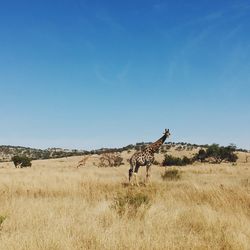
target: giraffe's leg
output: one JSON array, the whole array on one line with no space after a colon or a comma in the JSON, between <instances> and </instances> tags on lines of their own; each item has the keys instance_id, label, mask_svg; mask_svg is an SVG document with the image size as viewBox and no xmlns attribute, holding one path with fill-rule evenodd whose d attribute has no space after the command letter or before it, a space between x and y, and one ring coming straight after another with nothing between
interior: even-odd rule
<instances>
[{"instance_id":1,"label":"giraffe's leg","mask_svg":"<svg viewBox=\"0 0 250 250\"><path fill-rule=\"evenodd\" d=\"M133 178L134 166L131 162L131 165L129 171L129 183L133 185L133 181L132 183Z\"/></svg>"},{"instance_id":2,"label":"giraffe's leg","mask_svg":"<svg viewBox=\"0 0 250 250\"><path fill-rule=\"evenodd\" d=\"M137 178L137 173L134 172L133 175L133 180L132 185L136 184L134 185L139 186Z\"/></svg>"},{"instance_id":3,"label":"giraffe's leg","mask_svg":"<svg viewBox=\"0 0 250 250\"><path fill-rule=\"evenodd\" d=\"M135 183L138 187L139 185L137 178L138 171L140 166L138 165L137 164L134 171L134 175Z\"/></svg>"},{"instance_id":4,"label":"giraffe's leg","mask_svg":"<svg viewBox=\"0 0 250 250\"><path fill-rule=\"evenodd\" d=\"M146 184L149 183L150 183L151 168L151 164L148 164L146 167Z\"/></svg>"}]
</instances>

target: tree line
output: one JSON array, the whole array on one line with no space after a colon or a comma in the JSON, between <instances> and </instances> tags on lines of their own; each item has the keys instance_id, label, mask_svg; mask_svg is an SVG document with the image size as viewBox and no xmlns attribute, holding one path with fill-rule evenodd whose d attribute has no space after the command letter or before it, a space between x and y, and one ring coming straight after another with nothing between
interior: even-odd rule
<instances>
[{"instance_id":1,"label":"tree line","mask_svg":"<svg viewBox=\"0 0 250 250\"><path fill-rule=\"evenodd\" d=\"M194 157L189 158L185 156L182 158L176 157L166 154L162 165L165 166L182 166L186 165L191 164L196 161L203 162L218 163L218 164L224 161L225 162L236 162L238 158L236 154L236 147L233 143L228 146L219 146L219 144L213 144L208 146L206 147L208 148L203 148L198 151L198 153L193 156Z\"/></svg>"}]
</instances>

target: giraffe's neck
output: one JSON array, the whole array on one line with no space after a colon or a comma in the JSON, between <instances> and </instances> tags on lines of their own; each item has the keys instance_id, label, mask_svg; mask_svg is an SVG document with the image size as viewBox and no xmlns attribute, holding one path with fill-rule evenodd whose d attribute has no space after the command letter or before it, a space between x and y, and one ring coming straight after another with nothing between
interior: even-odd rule
<instances>
[{"instance_id":1,"label":"giraffe's neck","mask_svg":"<svg viewBox=\"0 0 250 250\"><path fill-rule=\"evenodd\" d=\"M151 151L153 153L157 152L161 146L165 141L167 136L165 135L162 136L162 137L155 142L148 146L147 149Z\"/></svg>"}]
</instances>

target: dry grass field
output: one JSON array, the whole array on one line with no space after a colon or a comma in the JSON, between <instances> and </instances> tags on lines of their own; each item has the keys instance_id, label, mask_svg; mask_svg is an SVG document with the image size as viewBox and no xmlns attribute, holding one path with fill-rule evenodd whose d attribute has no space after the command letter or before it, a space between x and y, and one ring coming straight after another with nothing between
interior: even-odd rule
<instances>
[{"instance_id":1,"label":"dry grass field","mask_svg":"<svg viewBox=\"0 0 250 250\"><path fill-rule=\"evenodd\" d=\"M180 168L180 178L175 180L164 180L160 177L165 171L164 167L152 166L152 180L150 185L137 187L127 186L128 163L118 168L99 168L93 165L93 160L88 161L86 167L76 168L77 163L82 157L75 157L53 160L33 161L32 168L15 169L11 163L0 163L0 249L6 250L21 249L113 249L250 249L250 163L244 163L244 154L236 165L223 163L219 165L199 164ZM145 169L141 168L139 173L142 183L145 175Z\"/></svg>"}]
</instances>

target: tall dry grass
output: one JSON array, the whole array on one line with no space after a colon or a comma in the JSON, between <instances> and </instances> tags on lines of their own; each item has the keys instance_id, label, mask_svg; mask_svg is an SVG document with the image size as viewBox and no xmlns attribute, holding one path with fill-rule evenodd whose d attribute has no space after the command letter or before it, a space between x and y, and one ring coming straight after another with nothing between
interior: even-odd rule
<instances>
[{"instance_id":1,"label":"tall dry grass","mask_svg":"<svg viewBox=\"0 0 250 250\"><path fill-rule=\"evenodd\" d=\"M216 165L199 165L182 168L180 178L176 180L164 180L160 177L166 169L154 166L152 170L152 182L149 186L131 187L126 185L127 179L128 166L117 168L99 168L92 166L76 169L79 158L73 158L33 162L32 168L26 169L14 169L8 164L0 164L0 216L1 220L0 231L0 249L92 249L250 249L250 167L249 163L232 166L228 164ZM146 169L140 169L139 176L143 182Z\"/></svg>"}]
</instances>

